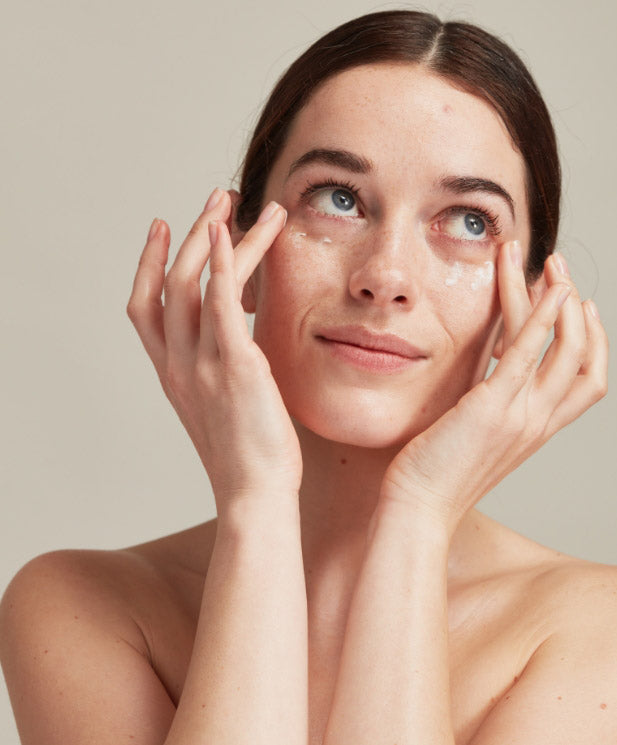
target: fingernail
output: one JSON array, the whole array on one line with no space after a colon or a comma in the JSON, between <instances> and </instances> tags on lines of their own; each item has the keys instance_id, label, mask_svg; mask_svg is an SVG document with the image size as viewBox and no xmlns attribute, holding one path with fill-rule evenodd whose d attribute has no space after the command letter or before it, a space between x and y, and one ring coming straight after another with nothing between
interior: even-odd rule
<instances>
[{"instance_id":1,"label":"fingernail","mask_svg":"<svg viewBox=\"0 0 617 745\"><path fill-rule=\"evenodd\" d=\"M518 268L522 268L522 251L520 241L516 240L511 242L509 247L510 251L510 258L514 266Z\"/></svg>"},{"instance_id":2,"label":"fingernail","mask_svg":"<svg viewBox=\"0 0 617 745\"><path fill-rule=\"evenodd\" d=\"M559 269L562 274L567 277L570 276L567 264L562 254L557 251L554 255Z\"/></svg>"},{"instance_id":3,"label":"fingernail","mask_svg":"<svg viewBox=\"0 0 617 745\"><path fill-rule=\"evenodd\" d=\"M159 223L159 222L158 218L155 218L152 223L149 231L147 239L149 241L153 239L156 234L158 229Z\"/></svg>"},{"instance_id":4,"label":"fingernail","mask_svg":"<svg viewBox=\"0 0 617 745\"><path fill-rule=\"evenodd\" d=\"M204 208L204 212L212 209L220 202L223 192L220 188L216 187L208 199Z\"/></svg>"},{"instance_id":5,"label":"fingernail","mask_svg":"<svg viewBox=\"0 0 617 745\"><path fill-rule=\"evenodd\" d=\"M271 219L277 211L279 207L278 203L272 200L264 209L258 219L257 223L264 223Z\"/></svg>"},{"instance_id":6,"label":"fingernail","mask_svg":"<svg viewBox=\"0 0 617 745\"><path fill-rule=\"evenodd\" d=\"M210 221L208 224L209 237L211 245L215 245L217 241L218 235L218 225L217 221Z\"/></svg>"},{"instance_id":7,"label":"fingernail","mask_svg":"<svg viewBox=\"0 0 617 745\"><path fill-rule=\"evenodd\" d=\"M594 301L590 299L587 302L589 309L591 313L595 318L599 320L599 312L597 307Z\"/></svg>"},{"instance_id":8,"label":"fingernail","mask_svg":"<svg viewBox=\"0 0 617 745\"><path fill-rule=\"evenodd\" d=\"M572 289L572 286L564 286L558 298L557 303L557 307L560 308L563 304L569 295Z\"/></svg>"}]
</instances>

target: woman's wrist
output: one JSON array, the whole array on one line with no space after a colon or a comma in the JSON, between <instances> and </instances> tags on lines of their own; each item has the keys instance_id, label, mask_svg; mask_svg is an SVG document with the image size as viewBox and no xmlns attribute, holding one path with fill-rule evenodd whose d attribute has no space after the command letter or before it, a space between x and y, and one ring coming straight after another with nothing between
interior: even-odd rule
<instances>
[{"instance_id":1,"label":"woman's wrist","mask_svg":"<svg viewBox=\"0 0 617 745\"><path fill-rule=\"evenodd\" d=\"M248 533L253 534L264 528L269 529L276 528L285 530L294 529L300 529L299 497L297 493L281 493L270 491L255 491L250 494L238 496L224 501L222 509L218 510L217 525L217 531L223 531L230 536L240 538Z\"/></svg>"},{"instance_id":2,"label":"woman's wrist","mask_svg":"<svg viewBox=\"0 0 617 745\"><path fill-rule=\"evenodd\" d=\"M448 547L456 527L429 507L417 503L397 500L382 496L379 499L369 527L368 537L369 543L378 526L390 522L399 526L406 537L415 540L426 540L435 543L439 546Z\"/></svg>"}]
</instances>

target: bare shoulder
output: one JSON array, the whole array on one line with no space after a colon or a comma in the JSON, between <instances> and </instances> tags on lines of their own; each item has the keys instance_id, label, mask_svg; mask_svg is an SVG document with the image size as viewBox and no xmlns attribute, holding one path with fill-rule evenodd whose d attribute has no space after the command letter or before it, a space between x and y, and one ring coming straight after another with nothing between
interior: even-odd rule
<instances>
[{"instance_id":1,"label":"bare shoulder","mask_svg":"<svg viewBox=\"0 0 617 745\"><path fill-rule=\"evenodd\" d=\"M126 551L82 550L67 550L51 551L33 558L18 571L6 589L0 604L0 630L18 621L21 628L38 626L43 618L48 626L55 622L66 623L95 624L121 636L147 656L147 647L140 626L133 620L131 612L135 604L135 588L147 584L148 569L146 562L139 562L137 557Z\"/></svg>"},{"instance_id":2,"label":"bare shoulder","mask_svg":"<svg viewBox=\"0 0 617 745\"><path fill-rule=\"evenodd\" d=\"M200 525L193 529L119 550L58 550L39 555L25 564L11 580L0 602L0 658L23 745L90 742L95 732L98 744L105 745L138 737L142 743L162 742L173 718L188 662L207 563L211 531Z\"/></svg>"},{"instance_id":3,"label":"bare shoulder","mask_svg":"<svg viewBox=\"0 0 617 745\"><path fill-rule=\"evenodd\" d=\"M144 627L137 619L146 594L157 585L156 574L146 561L128 551L61 550L43 554L29 561L12 579L0 602L0 657L22 745L56 745L91 741L94 735L99 745L110 745L137 737L144 743L161 742L173 719L175 708L164 683L155 671Z\"/></svg>"},{"instance_id":4,"label":"bare shoulder","mask_svg":"<svg viewBox=\"0 0 617 745\"><path fill-rule=\"evenodd\" d=\"M536 582L538 590L545 598L544 605L547 615L554 620L555 628L554 633L574 632L580 635L587 629L594 633L602 628L605 634L612 634L617 641L617 566L608 564L598 563L570 556L564 556L538 574Z\"/></svg>"},{"instance_id":5,"label":"bare shoulder","mask_svg":"<svg viewBox=\"0 0 617 745\"><path fill-rule=\"evenodd\" d=\"M617 567L569 556L530 542L519 544L528 551L525 561L527 568L512 574L525 577L516 591L516 613L510 608L511 628L524 628L526 635L533 636L533 645L523 667L503 689L495 705L488 711L475 735L466 742L470 745L493 745L497 742L512 741L512 733L516 733L516 741L531 744L553 742L614 744L617 727ZM518 546L518 540L514 536L512 546Z\"/></svg>"},{"instance_id":6,"label":"bare shoulder","mask_svg":"<svg viewBox=\"0 0 617 745\"><path fill-rule=\"evenodd\" d=\"M189 530L125 548L114 550L87 550L65 549L42 554L32 559L17 572L7 588L0 604L0 629L10 614L17 612L35 623L37 618L49 618L51 613L69 620L94 623L120 635L147 657L152 657L152 620L165 614L165 608L182 608L189 593L187 588L193 581L199 592L205 577L210 541L207 523Z\"/></svg>"}]
</instances>

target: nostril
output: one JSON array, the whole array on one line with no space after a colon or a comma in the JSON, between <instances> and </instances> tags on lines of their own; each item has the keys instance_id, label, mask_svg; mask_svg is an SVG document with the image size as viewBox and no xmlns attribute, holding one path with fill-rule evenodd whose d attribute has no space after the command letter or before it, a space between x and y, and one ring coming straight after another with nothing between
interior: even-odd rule
<instances>
[{"instance_id":1,"label":"nostril","mask_svg":"<svg viewBox=\"0 0 617 745\"><path fill-rule=\"evenodd\" d=\"M401 295L395 298L396 301L403 303L407 301L407 299L405 296Z\"/></svg>"},{"instance_id":2,"label":"nostril","mask_svg":"<svg viewBox=\"0 0 617 745\"><path fill-rule=\"evenodd\" d=\"M361 291L364 296L373 297L373 295L371 291L367 289L362 289L362 291Z\"/></svg>"}]
</instances>

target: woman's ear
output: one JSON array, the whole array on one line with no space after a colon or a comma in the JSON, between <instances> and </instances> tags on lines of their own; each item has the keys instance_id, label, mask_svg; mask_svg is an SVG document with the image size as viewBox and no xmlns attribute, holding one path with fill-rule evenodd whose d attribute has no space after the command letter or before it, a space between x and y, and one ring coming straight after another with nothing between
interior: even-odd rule
<instances>
[{"instance_id":1,"label":"woman's ear","mask_svg":"<svg viewBox=\"0 0 617 745\"><path fill-rule=\"evenodd\" d=\"M238 204L241 200L241 195L236 189L230 189L228 192L230 196L232 206L230 224L230 235L234 249L247 232L240 229L237 224L236 217ZM256 308L256 301L254 283L254 273L248 279L243 288L241 302L245 313L254 313Z\"/></svg>"}]
</instances>

